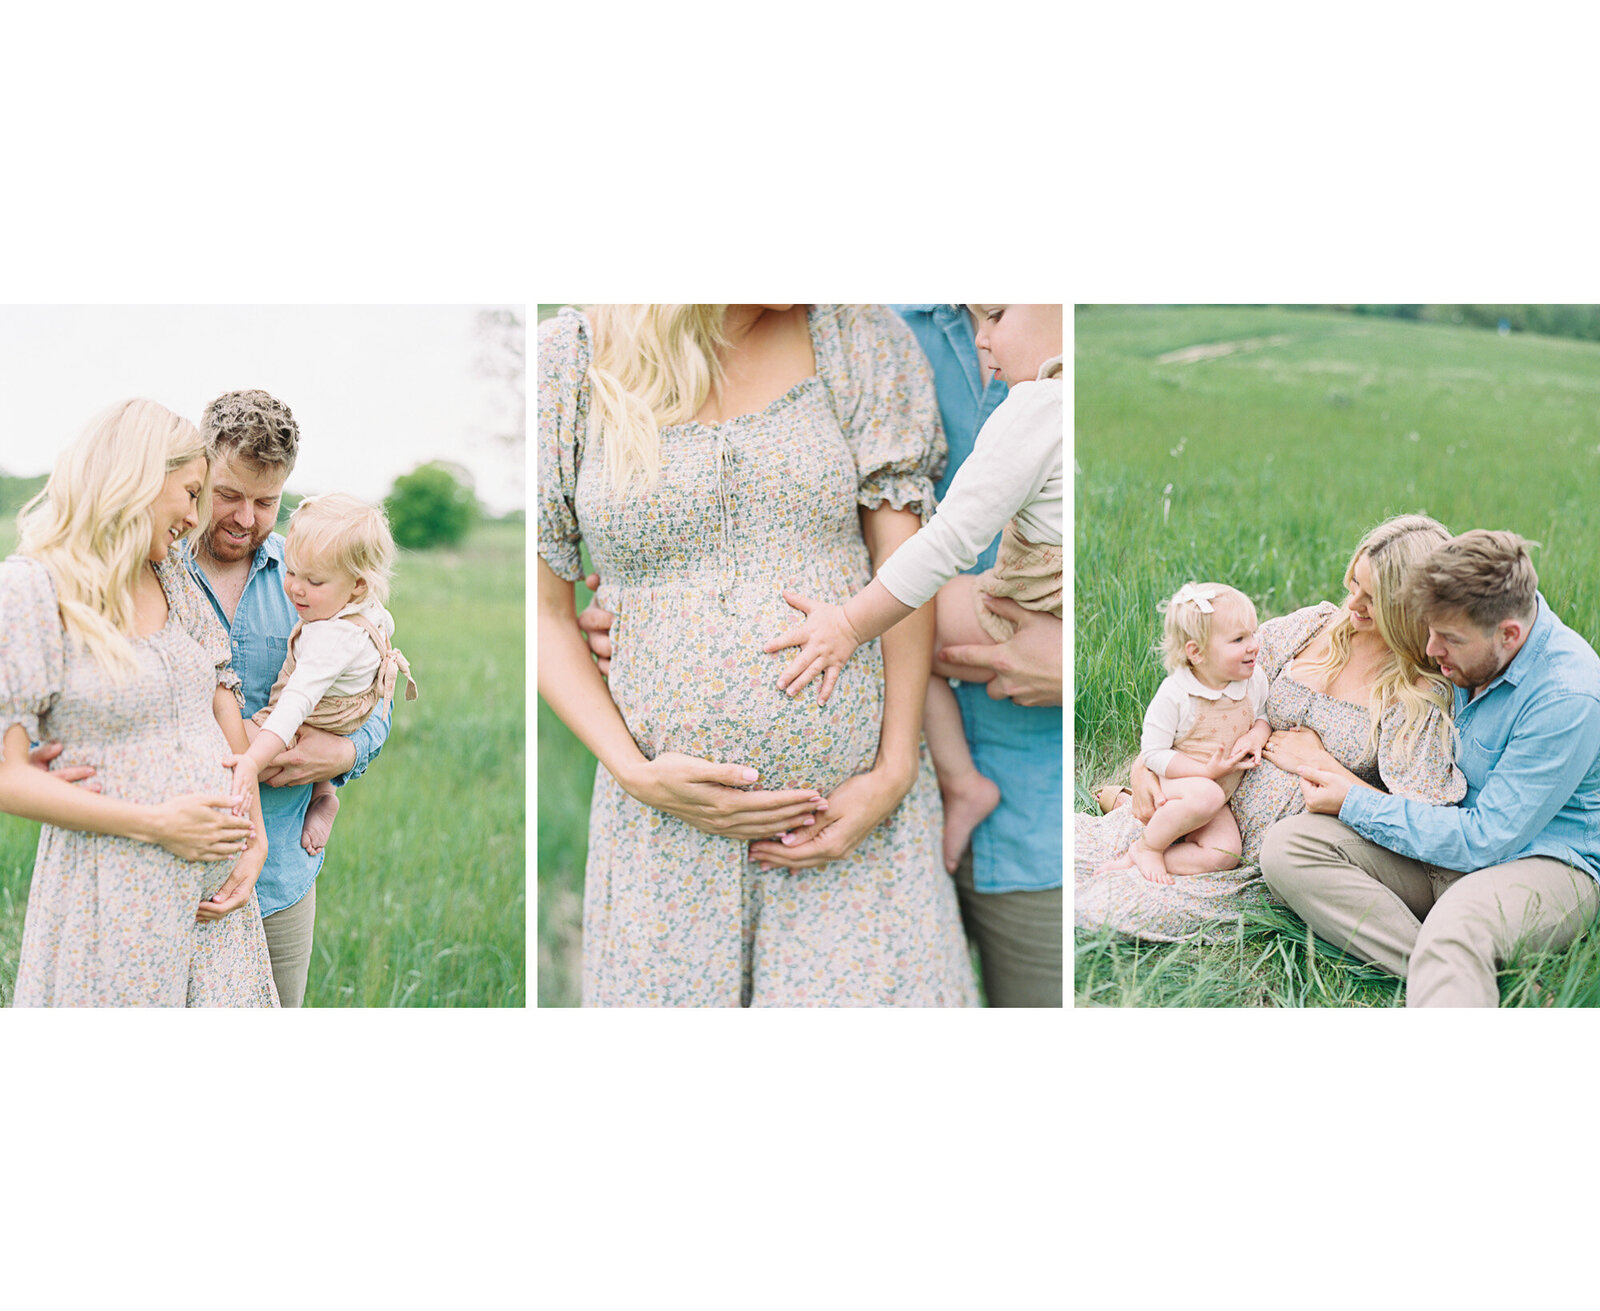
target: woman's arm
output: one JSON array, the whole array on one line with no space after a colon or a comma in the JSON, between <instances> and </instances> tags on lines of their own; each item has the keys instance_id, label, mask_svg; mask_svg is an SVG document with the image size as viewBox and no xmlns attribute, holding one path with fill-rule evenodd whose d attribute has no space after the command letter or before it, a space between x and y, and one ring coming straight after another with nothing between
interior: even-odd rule
<instances>
[{"instance_id":1,"label":"woman's arm","mask_svg":"<svg viewBox=\"0 0 1600 1311\"><path fill-rule=\"evenodd\" d=\"M230 814L236 798L224 795L187 794L153 806L128 802L85 791L29 764L29 736L19 723L5 729L0 767L0 811L65 829L126 837L160 846L186 860L218 860L239 854L251 828L249 818Z\"/></svg>"},{"instance_id":2,"label":"woman's arm","mask_svg":"<svg viewBox=\"0 0 1600 1311\"><path fill-rule=\"evenodd\" d=\"M250 843L241 855L229 877L210 899L201 903L195 915L201 920L216 920L246 904L264 864L268 851L268 840L263 822L253 826ZM243 726L239 703L231 690L219 685L214 692L213 705L214 715L228 744L236 754L250 745ZM260 814L259 785L252 776L244 815Z\"/></svg>"},{"instance_id":3,"label":"woman's arm","mask_svg":"<svg viewBox=\"0 0 1600 1311\"><path fill-rule=\"evenodd\" d=\"M561 580L541 557L537 562L537 637L539 693L556 714L635 800L681 819L704 832L748 841L784 832L818 807L822 799L816 790L759 791L749 787L758 777L748 766L711 762L678 753L664 753L649 761L636 745L592 659L576 621L573 584Z\"/></svg>"},{"instance_id":4,"label":"woman's arm","mask_svg":"<svg viewBox=\"0 0 1600 1311\"><path fill-rule=\"evenodd\" d=\"M923 711L931 668L935 618L933 606L928 604L883 634L881 638L885 686L879 750L872 770L846 780L828 796L829 809L803 839L757 842L751 846L751 859L789 869L816 867L847 855L900 804L910 790L917 773ZM918 530L919 518L915 512L884 507L862 511L863 532L875 568Z\"/></svg>"}]
</instances>

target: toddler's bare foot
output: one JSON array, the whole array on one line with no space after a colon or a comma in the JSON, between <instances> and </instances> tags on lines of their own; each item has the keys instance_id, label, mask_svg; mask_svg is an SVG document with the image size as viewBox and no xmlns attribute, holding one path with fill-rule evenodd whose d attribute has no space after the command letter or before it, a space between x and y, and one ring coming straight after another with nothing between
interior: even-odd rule
<instances>
[{"instance_id":1,"label":"toddler's bare foot","mask_svg":"<svg viewBox=\"0 0 1600 1311\"><path fill-rule=\"evenodd\" d=\"M322 851L326 844L339 808L339 800L335 789L330 788L327 792L314 794L306 813L302 831L301 845L310 854L315 855Z\"/></svg>"},{"instance_id":2,"label":"toddler's bare foot","mask_svg":"<svg viewBox=\"0 0 1600 1311\"><path fill-rule=\"evenodd\" d=\"M1171 884L1175 882L1174 876L1167 871L1162 853L1156 851L1146 846L1141 839L1131 847L1129 854L1133 863L1147 880L1158 883Z\"/></svg>"},{"instance_id":3,"label":"toddler's bare foot","mask_svg":"<svg viewBox=\"0 0 1600 1311\"><path fill-rule=\"evenodd\" d=\"M974 771L951 785L940 782L944 813L944 856L947 872L954 872L974 830L1000 803L1000 790L992 780Z\"/></svg>"}]
</instances>

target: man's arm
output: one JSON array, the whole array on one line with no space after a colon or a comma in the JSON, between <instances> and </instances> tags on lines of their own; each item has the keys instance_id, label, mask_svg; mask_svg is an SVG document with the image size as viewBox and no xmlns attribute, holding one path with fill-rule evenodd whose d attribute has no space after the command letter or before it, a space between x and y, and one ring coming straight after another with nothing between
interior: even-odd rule
<instances>
[{"instance_id":1,"label":"man's arm","mask_svg":"<svg viewBox=\"0 0 1600 1311\"><path fill-rule=\"evenodd\" d=\"M1365 786L1352 786L1338 809L1339 818L1364 837L1398 853L1451 870L1472 872L1503 863L1527 847L1570 799L1600 752L1600 701L1588 696L1555 696L1529 707L1514 726L1506 747L1471 806L1436 806L1382 793Z\"/></svg>"},{"instance_id":2,"label":"man's arm","mask_svg":"<svg viewBox=\"0 0 1600 1311\"><path fill-rule=\"evenodd\" d=\"M990 699L1008 698L1023 706L1062 705L1063 695L1062 652L1062 621L1051 615L1028 610L1008 598L985 596L982 603L993 613L1013 620L1018 628L1006 643L950 646L937 653L940 663L993 670L993 677L985 681Z\"/></svg>"},{"instance_id":3,"label":"man's arm","mask_svg":"<svg viewBox=\"0 0 1600 1311\"><path fill-rule=\"evenodd\" d=\"M296 786L327 780L340 787L361 776L382 748L390 731L392 707L384 702L356 732L346 737L303 726L296 746L276 757L268 769L261 772L260 783L272 787Z\"/></svg>"}]
</instances>

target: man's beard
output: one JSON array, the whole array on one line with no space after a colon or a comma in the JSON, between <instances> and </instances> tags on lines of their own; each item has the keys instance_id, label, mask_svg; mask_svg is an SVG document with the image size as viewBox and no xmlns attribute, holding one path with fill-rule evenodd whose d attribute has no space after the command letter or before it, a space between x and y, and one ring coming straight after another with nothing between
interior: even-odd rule
<instances>
[{"instance_id":1,"label":"man's beard","mask_svg":"<svg viewBox=\"0 0 1600 1311\"><path fill-rule=\"evenodd\" d=\"M224 527L214 525L204 537L205 551L215 560L221 563L233 563L251 556L265 541L271 531L270 527L258 536L253 528L246 542L236 542L227 536Z\"/></svg>"}]
</instances>

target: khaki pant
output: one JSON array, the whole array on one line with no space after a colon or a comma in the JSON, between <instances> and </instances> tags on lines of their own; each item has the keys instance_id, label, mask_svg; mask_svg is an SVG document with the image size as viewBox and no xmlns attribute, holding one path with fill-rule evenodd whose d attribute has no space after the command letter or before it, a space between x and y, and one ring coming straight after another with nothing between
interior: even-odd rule
<instances>
[{"instance_id":1,"label":"khaki pant","mask_svg":"<svg viewBox=\"0 0 1600 1311\"><path fill-rule=\"evenodd\" d=\"M989 1007L1062 1007L1063 938L1062 889L987 893L974 889L971 848L963 854L955 875L964 927L969 940L979 951L986 1000Z\"/></svg>"},{"instance_id":2,"label":"khaki pant","mask_svg":"<svg viewBox=\"0 0 1600 1311\"><path fill-rule=\"evenodd\" d=\"M1495 1007L1500 1003L1496 970L1522 950L1563 950L1590 926L1600 905L1595 879L1553 858L1529 857L1464 875L1406 857L1369 842L1332 816L1304 814L1279 822L1269 830L1260 855L1266 885L1305 920L1317 935L1407 980L1407 1006Z\"/></svg>"},{"instance_id":3,"label":"khaki pant","mask_svg":"<svg viewBox=\"0 0 1600 1311\"><path fill-rule=\"evenodd\" d=\"M315 919L315 883L299 902L263 918L262 922L266 937L273 974L282 1008L302 1007L307 985Z\"/></svg>"}]
</instances>

